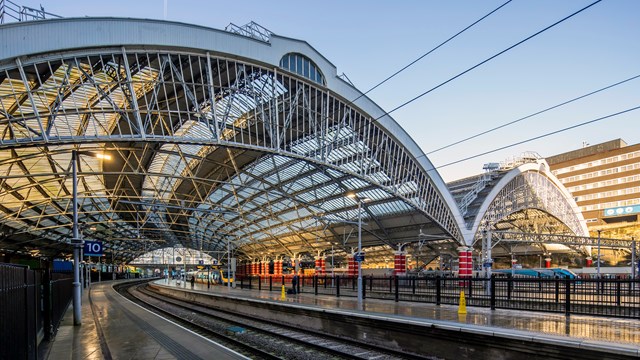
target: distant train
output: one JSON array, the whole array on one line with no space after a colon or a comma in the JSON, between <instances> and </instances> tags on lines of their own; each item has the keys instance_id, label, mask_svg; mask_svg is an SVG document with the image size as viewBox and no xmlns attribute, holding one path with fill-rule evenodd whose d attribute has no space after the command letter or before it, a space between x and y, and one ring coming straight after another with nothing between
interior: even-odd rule
<instances>
[{"instance_id":1,"label":"distant train","mask_svg":"<svg viewBox=\"0 0 640 360\"><path fill-rule=\"evenodd\" d=\"M532 277L545 279L562 278L576 279L577 275L570 270L561 268L538 268L536 269L501 269L493 270L492 273L499 274L509 275L513 275L517 277Z\"/></svg>"},{"instance_id":2,"label":"distant train","mask_svg":"<svg viewBox=\"0 0 640 360\"><path fill-rule=\"evenodd\" d=\"M195 282L205 284L209 283L213 285L222 284L226 284L230 281L233 285L234 278L229 279L228 273L226 269L221 269L216 267L209 270L203 270L193 271L187 272L186 281L188 282L193 277L195 277Z\"/></svg>"}]
</instances>

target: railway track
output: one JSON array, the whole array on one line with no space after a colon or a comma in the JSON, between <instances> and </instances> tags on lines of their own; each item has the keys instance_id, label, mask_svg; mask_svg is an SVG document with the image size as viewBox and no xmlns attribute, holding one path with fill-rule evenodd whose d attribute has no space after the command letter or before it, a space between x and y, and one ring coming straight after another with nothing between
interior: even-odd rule
<instances>
[{"instance_id":1,"label":"railway track","mask_svg":"<svg viewBox=\"0 0 640 360\"><path fill-rule=\"evenodd\" d=\"M155 293L146 288L146 284L136 284L128 286L123 285L115 289L131 300L195 331L202 335L215 340L251 358L270 359L375 359L383 360L394 359L437 359L433 357L427 357L384 349L373 345L297 328L273 322L211 308L203 305L183 301Z\"/></svg>"}]
</instances>

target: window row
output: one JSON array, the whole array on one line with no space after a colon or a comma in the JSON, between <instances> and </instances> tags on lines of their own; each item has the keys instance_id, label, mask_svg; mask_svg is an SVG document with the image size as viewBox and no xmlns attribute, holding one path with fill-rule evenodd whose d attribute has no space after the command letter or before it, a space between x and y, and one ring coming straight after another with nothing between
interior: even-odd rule
<instances>
[{"instance_id":1,"label":"window row","mask_svg":"<svg viewBox=\"0 0 640 360\"><path fill-rule=\"evenodd\" d=\"M632 175L634 176L629 176L621 178L613 179L585 184L569 187L568 190L572 193L585 190L614 185L639 181L640 181L640 175Z\"/></svg>"},{"instance_id":2,"label":"window row","mask_svg":"<svg viewBox=\"0 0 640 360\"><path fill-rule=\"evenodd\" d=\"M613 168L606 169L589 173L582 174L560 179L560 182L564 184L582 180L594 178L600 176L604 176L618 173L628 171L640 169L640 163L636 163Z\"/></svg>"},{"instance_id":3,"label":"window row","mask_svg":"<svg viewBox=\"0 0 640 360\"><path fill-rule=\"evenodd\" d=\"M601 204L595 204L591 205L579 206L582 212L588 211L599 210L616 207L636 205L640 204L640 198L631 199L618 201L609 202Z\"/></svg>"},{"instance_id":4,"label":"window row","mask_svg":"<svg viewBox=\"0 0 640 360\"><path fill-rule=\"evenodd\" d=\"M617 196L626 195L640 192L640 187L631 187L633 188L622 189L603 192L591 194L584 195L575 197L576 202L596 199L600 199L612 197Z\"/></svg>"},{"instance_id":5,"label":"window row","mask_svg":"<svg viewBox=\"0 0 640 360\"><path fill-rule=\"evenodd\" d=\"M636 151L634 152L628 153L602 159L586 163L578 164L573 166L560 168L552 171L553 174L557 176L558 175L569 172L578 171L584 169L608 164L620 161L623 161L634 158L640 158L640 151Z\"/></svg>"}]
</instances>

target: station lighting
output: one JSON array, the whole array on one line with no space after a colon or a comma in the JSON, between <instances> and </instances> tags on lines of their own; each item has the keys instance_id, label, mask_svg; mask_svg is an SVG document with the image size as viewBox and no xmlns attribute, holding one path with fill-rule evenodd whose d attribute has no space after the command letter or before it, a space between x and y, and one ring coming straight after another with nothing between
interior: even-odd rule
<instances>
[{"instance_id":1,"label":"station lighting","mask_svg":"<svg viewBox=\"0 0 640 360\"><path fill-rule=\"evenodd\" d=\"M72 205L73 213L72 222L73 230L71 242L73 246L73 253L74 263L73 268L74 272L73 289L73 313L74 325L81 325L82 321L81 316L81 299L80 266L80 252L82 248L83 242L79 235L78 216L78 198L77 189L78 185L77 172L77 163L80 155L92 156L104 160L110 160L112 156L105 154L95 153L88 151L80 151L73 149L71 158L72 168Z\"/></svg>"}]
</instances>

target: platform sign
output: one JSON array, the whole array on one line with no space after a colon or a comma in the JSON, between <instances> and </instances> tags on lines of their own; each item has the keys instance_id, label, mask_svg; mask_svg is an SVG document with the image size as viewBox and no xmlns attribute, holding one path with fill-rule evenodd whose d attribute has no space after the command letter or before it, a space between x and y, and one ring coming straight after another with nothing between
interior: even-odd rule
<instances>
[{"instance_id":1,"label":"platform sign","mask_svg":"<svg viewBox=\"0 0 640 360\"><path fill-rule=\"evenodd\" d=\"M198 264L200 265L204 265L204 260L198 260Z\"/></svg>"},{"instance_id":2,"label":"platform sign","mask_svg":"<svg viewBox=\"0 0 640 360\"><path fill-rule=\"evenodd\" d=\"M84 248L84 255L87 256L98 256L98 257L103 255L103 249L102 242L100 241L85 241Z\"/></svg>"},{"instance_id":3,"label":"platform sign","mask_svg":"<svg viewBox=\"0 0 640 360\"><path fill-rule=\"evenodd\" d=\"M358 262L363 262L365 259L365 253L363 252L359 253L356 253L354 256L355 261Z\"/></svg>"}]
</instances>

